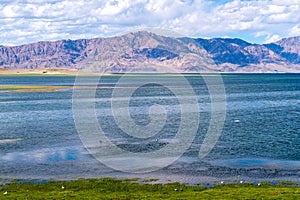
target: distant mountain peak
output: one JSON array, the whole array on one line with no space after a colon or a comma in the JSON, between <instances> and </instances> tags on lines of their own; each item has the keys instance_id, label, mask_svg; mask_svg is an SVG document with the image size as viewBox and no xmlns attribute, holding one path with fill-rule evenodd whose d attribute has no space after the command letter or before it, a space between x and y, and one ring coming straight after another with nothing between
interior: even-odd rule
<instances>
[{"instance_id":1,"label":"distant mountain peak","mask_svg":"<svg viewBox=\"0 0 300 200\"><path fill-rule=\"evenodd\" d=\"M239 38L229 38L225 37L227 38L217 38L207 39L209 40L224 41L224 42L227 41L225 42L238 43L236 44L240 43L249 45L252 44Z\"/></svg>"},{"instance_id":2,"label":"distant mountain peak","mask_svg":"<svg viewBox=\"0 0 300 200\"><path fill-rule=\"evenodd\" d=\"M10 47L0 45L0 68L15 69L54 68L67 68L85 70L92 70L96 71L100 69L109 72L124 72L132 70L141 71L166 71L170 70L178 72L288 72L300 72L300 37L285 38L273 43L261 45L259 44L252 44L238 38L218 38L208 39L181 37L172 37L164 36L148 31L137 31L118 36L107 38L100 38L72 40L68 39L51 42L44 41L25 45Z\"/></svg>"}]
</instances>

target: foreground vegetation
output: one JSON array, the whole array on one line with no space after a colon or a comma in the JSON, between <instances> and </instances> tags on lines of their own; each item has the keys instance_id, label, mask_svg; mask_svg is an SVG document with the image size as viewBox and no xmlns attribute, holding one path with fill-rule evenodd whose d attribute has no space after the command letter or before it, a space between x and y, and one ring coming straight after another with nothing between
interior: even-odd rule
<instances>
[{"instance_id":1,"label":"foreground vegetation","mask_svg":"<svg viewBox=\"0 0 300 200\"><path fill-rule=\"evenodd\" d=\"M273 185L266 183L262 183L254 185L253 183L242 183L218 185L211 188L200 186L188 186L184 184L175 183L161 184L144 184L151 182L151 180L143 181L136 179L119 180L108 178L102 179L80 179L72 181L56 181L44 183L24 182L14 181L9 184L0 185L0 199L69 199L73 198L82 199L300 199L300 188L296 183L288 182L283 182L277 185Z\"/></svg>"}]
</instances>

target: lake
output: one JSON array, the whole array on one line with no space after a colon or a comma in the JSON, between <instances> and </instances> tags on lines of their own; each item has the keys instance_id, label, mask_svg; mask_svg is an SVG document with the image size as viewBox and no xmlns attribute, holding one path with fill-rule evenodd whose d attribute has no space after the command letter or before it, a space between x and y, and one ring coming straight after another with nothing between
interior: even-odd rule
<instances>
[{"instance_id":1,"label":"lake","mask_svg":"<svg viewBox=\"0 0 300 200\"><path fill-rule=\"evenodd\" d=\"M104 76L94 85L97 78L89 76L77 78L73 76L0 76L0 178L46 179L74 179L82 177L125 177L158 178L162 181L175 181L195 183L202 182L245 180L245 181L280 180L291 180L300 182L300 74L221 74L224 83L221 87L214 75L196 75L188 74L183 77L172 75L134 75L126 77L129 81L121 81L121 75ZM122 154L115 156L109 148L105 149L108 144L105 140L97 140L95 144L92 137L85 141L79 129L87 124L82 130L92 134L97 134L94 124L89 125L90 119L89 113L95 113L97 124L103 132L103 137L109 140L114 145L125 152L130 152L134 157L126 157L127 170L134 166L143 166L152 167L151 162L158 162L159 168L141 173L123 172L124 163ZM220 87L225 89L225 107L215 111L224 114L224 123L214 124L222 127L219 135L215 137L216 142L205 157L199 158L199 150L205 141L209 127L212 126L212 132L216 131L211 123L214 97L217 109L222 93L211 94L210 88ZM142 156L152 152L158 152L169 146L172 156L180 158L161 166L167 156L150 160ZM74 83L81 92L77 103L83 106L80 110L81 115L75 115L74 106ZM185 137L176 138L177 131L182 128L181 121L184 119L182 113L187 117L183 132L189 134ZM146 135L130 135L130 130L139 125L139 131L144 130ZM146 134L148 124L154 124L154 133ZM107 167L106 162L112 161L115 168ZM88 152L101 151L99 155L92 155ZM209 87L204 77L208 77L211 81ZM99 145L94 151L89 145ZM120 123L125 123L126 127L120 127ZM101 163L101 156L107 160ZM93 106L84 110L85 105ZM190 102L196 99L197 105ZM188 93L184 92L193 89ZM127 122L128 117L131 121Z\"/></svg>"}]
</instances>

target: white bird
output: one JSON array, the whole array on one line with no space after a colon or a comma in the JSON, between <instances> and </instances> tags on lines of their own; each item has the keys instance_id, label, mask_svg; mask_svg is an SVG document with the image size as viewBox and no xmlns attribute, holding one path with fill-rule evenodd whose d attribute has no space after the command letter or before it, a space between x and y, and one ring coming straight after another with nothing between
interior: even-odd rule
<instances>
[{"instance_id":1,"label":"white bird","mask_svg":"<svg viewBox=\"0 0 300 200\"><path fill-rule=\"evenodd\" d=\"M63 186L60 188L65 189L65 187Z\"/></svg>"},{"instance_id":2,"label":"white bird","mask_svg":"<svg viewBox=\"0 0 300 200\"><path fill-rule=\"evenodd\" d=\"M221 181L221 184L224 184L224 181Z\"/></svg>"},{"instance_id":3,"label":"white bird","mask_svg":"<svg viewBox=\"0 0 300 200\"><path fill-rule=\"evenodd\" d=\"M9 193L6 191L2 194L7 195Z\"/></svg>"},{"instance_id":4,"label":"white bird","mask_svg":"<svg viewBox=\"0 0 300 200\"><path fill-rule=\"evenodd\" d=\"M240 181L241 185L243 182L244 181Z\"/></svg>"},{"instance_id":5,"label":"white bird","mask_svg":"<svg viewBox=\"0 0 300 200\"><path fill-rule=\"evenodd\" d=\"M175 188L174 191L177 191L179 189Z\"/></svg>"},{"instance_id":6,"label":"white bird","mask_svg":"<svg viewBox=\"0 0 300 200\"><path fill-rule=\"evenodd\" d=\"M256 184L259 186L261 186L261 183Z\"/></svg>"}]
</instances>

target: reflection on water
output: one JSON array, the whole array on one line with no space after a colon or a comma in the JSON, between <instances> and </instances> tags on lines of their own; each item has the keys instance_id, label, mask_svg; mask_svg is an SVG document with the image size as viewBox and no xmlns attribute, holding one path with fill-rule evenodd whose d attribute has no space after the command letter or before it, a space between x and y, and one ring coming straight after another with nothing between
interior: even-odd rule
<instances>
[{"instance_id":1,"label":"reflection on water","mask_svg":"<svg viewBox=\"0 0 300 200\"><path fill-rule=\"evenodd\" d=\"M218 142L208 156L201 161L197 156L209 124L210 110L210 97L204 82L199 76L190 76L186 77L193 87L198 97L200 109L196 111L191 107L187 112L200 112L200 127L192 145L179 160L159 171L149 174L140 175L117 172L104 166L88 154L80 140L75 128L72 111L72 89L67 89L49 92L35 91L18 93L7 91L0 91L0 177L21 178L55 178L62 179L67 178L117 176L130 176L159 177L163 179L171 179L188 182L210 181L224 179L232 180L241 179L247 180L276 179L300 180L300 76L296 74L282 74L280 75L223 75L226 90L227 106L227 114L224 129ZM82 101L95 101L97 114L99 123L111 141L121 148L134 152L158 150L168 143L178 143L179 147L181 142L174 139L180 123L180 111L178 102L171 92L162 87L148 87L140 88L133 96L130 103L131 116L138 125L146 126L151 121L160 120L159 115L155 118L149 118L149 107L154 104L159 104L164 106L167 112L167 119L163 129L160 133L145 139L135 138L127 135L116 125L110 109L112 89L119 77L102 77L100 85L111 86L98 88L95 99L83 99ZM0 76L0 85L73 86L75 77L36 76L30 77L8 77ZM117 101L127 100L121 98Z\"/></svg>"},{"instance_id":2,"label":"reflection on water","mask_svg":"<svg viewBox=\"0 0 300 200\"><path fill-rule=\"evenodd\" d=\"M58 149L42 149L34 151L22 152L14 152L8 153L2 156L1 160L8 162L14 162L14 161L30 163L55 163L65 161L74 161L78 160L79 153L80 153L78 149L70 149L66 148L60 149L56 148Z\"/></svg>"}]
</instances>

